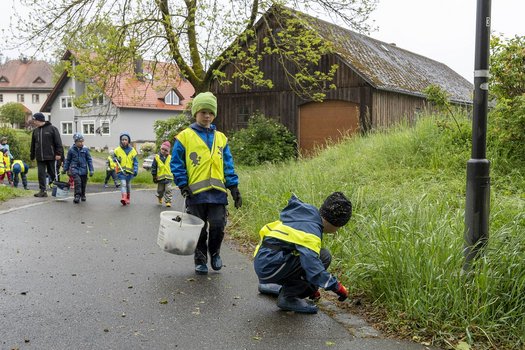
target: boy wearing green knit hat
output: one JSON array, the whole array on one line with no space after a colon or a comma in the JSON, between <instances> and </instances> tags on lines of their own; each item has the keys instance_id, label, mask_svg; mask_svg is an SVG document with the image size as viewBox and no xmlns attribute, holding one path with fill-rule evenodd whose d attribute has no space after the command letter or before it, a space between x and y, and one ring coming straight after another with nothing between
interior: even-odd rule
<instances>
[{"instance_id":1,"label":"boy wearing green knit hat","mask_svg":"<svg viewBox=\"0 0 525 350\"><path fill-rule=\"evenodd\" d=\"M234 164L226 136L217 130L213 122L217 115L217 98L210 92L199 93L193 100L191 110L195 122L177 135L174 143L170 165L174 180L186 202L187 212L200 218L209 224L204 226L201 232L194 255L195 269L195 274L204 275L208 273L208 253L211 259L210 264L213 270L218 271L223 267L220 250L224 235L224 229L226 222L227 188L231 193L235 207L240 208L242 204L242 199L238 187L238 177L234 169Z\"/></svg>"}]
</instances>

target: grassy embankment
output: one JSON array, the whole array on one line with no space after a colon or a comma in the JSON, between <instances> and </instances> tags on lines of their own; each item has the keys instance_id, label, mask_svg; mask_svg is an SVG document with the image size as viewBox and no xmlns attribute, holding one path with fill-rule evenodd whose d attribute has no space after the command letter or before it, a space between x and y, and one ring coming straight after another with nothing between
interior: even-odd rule
<instances>
[{"instance_id":1,"label":"grassy embankment","mask_svg":"<svg viewBox=\"0 0 525 350\"><path fill-rule=\"evenodd\" d=\"M381 313L383 327L393 332L447 347L461 341L471 344L473 348L524 349L525 340L525 167L517 168L489 150L492 182L491 194L490 241L484 257L474 267L471 276L462 275L466 164L470 156L470 122L463 120L461 131L433 119L424 119L414 128L400 128L391 132L350 139L342 144L330 147L311 159L239 170L244 203L240 211L231 210L232 228L228 231L234 237L254 243L258 240L258 231L265 223L275 220L292 192L304 201L319 205L328 194L334 191L343 191L354 203L354 215L349 224L334 236L325 237L324 244L331 249L334 259L331 268L354 293L363 296L368 301L369 309Z\"/></svg>"}]
</instances>

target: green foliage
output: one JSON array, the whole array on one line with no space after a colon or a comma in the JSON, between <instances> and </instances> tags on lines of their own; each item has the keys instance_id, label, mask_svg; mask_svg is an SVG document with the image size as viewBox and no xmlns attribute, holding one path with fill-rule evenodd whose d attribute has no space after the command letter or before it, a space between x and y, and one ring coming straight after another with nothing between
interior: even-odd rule
<instances>
[{"instance_id":1,"label":"green foliage","mask_svg":"<svg viewBox=\"0 0 525 350\"><path fill-rule=\"evenodd\" d=\"M0 120L13 124L19 124L24 127L25 121L26 113L22 104L17 102L8 102L0 107Z\"/></svg>"},{"instance_id":2,"label":"green foliage","mask_svg":"<svg viewBox=\"0 0 525 350\"><path fill-rule=\"evenodd\" d=\"M149 142L147 142L143 144L142 145L140 149L140 150L144 157L146 157L151 154L154 153L155 153L156 147L155 143Z\"/></svg>"},{"instance_id":3,"label":"green foliage","mask_svg":"<svg viewBox=\"0 0 525 350\"><path fill-rule=\"evenodd\" d=\"M256 114L250 118L247 128L235 132L229 140L229 144L236 163L243 165L257 165L269 162L273 163L287 160L296 156L297 145L295 136L283 125L272 119L264 116L260 114Z\"/></svg>"},{"instance_id":4,"label":"green foliage","mask_svg":"<svg viewBox=\"0 0 525 350\"><path fill-rule=\"evenodd\" d=\"M443 89L438 85L434 84L430 84L432 85L427 86L423 91L426 96L427 100L441 113L445 112L454 119L459 130L459 124L456 119L451 109L451 105L448 92Z\"/></svg>"},{"instance_id":5,"label":"green foliage","mask_svg":"<svg viewBox=\"0 0 525 350\"><path fill-rule=\"evenodd\" d=\"M504 154L509 161L525 163L525 93L524 95L515 97L511 99L501 98L498 102L496 108L491 111L489 119L489 138L500 153Z\"/></svg>"},{"instance_id":6,"label":"green foliage","mask_svg":"<svg viewBox=\"0 0 525 350\"><path fill-rule=\"evenodd\" d=\"M5 135L8 139L8 142L10 149L11 154L13 155L14 159L18 159L22 160L28 164L30 164L30 153L31 133L24 131L19 131L9 128L0 128L0 137Z\"/></svg>"},{"instance_id":7,"label":"green foliage","mask_svg":"<svg viewBox=\"0 0 525 350\"><path fill-rule=\"evenodd\" d=\"M525 58L525 36L516 36L510 40L499 36L492 36L490 44L491 48L490 67L490 77L489 81L490 87L490 93L497 98L513 98L525 94L525 76L524 72Z\"/></svg>"},{"instance_id":8,"label":"green foliage","mask_svg":"<svg viewBox=\"0 0 525 350\"><path fill-rule=\"evenodd\" d=\"M254 244L258 239L258 232L263 225L276 219L292 192L304 201L319 206L327 195L334 191L342 191L352 200L354 207L353 219L335 235L325 235L323 244L332 251L333 259L330 269L363 300L369 301L387 313L386 324L392 331L406 334L408 328L413 336L434 340L434 345L446 347L445 343L454 344L464 340L474 348L521 349L525 344L525 295L523 291L525 280L525 238L522 231L525 226L525 169L523 164L513 164L517 169L512 173L501 167L502 159L492 164L490 241L484 258L478 261L471 276L462 276L466 164L470 156L470 119L458 116L459 128L444 122L441 116L422 119L413 128L403 127L383 133L379 132L352 138L340 144L330 146L312 159L238 169L243 194L243 208L230 212L232 225L229 233L237 237L246 235Z\"/></svg>"},{"instance_id":9,"label":"green foliage","mask_svg":"<svg viewBox=\"0 0 525 350\"><path fill-rule=\"evenodd\" d=\"M191 120L188 114L181 114L174 117L172 117L166 120L159 120L155 121L154 126L155 133L156 137L156 149L160 149L161 144L165 141L169 141L173 145L176 135L180 132L186 128L191 124Z\"/></svg>"}]
</instances>

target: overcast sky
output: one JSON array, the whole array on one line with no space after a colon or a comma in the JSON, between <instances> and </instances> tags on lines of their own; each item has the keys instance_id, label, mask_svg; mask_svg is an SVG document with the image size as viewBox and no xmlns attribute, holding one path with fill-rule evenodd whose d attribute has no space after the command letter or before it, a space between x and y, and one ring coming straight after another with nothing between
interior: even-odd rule
<instances>
[{"instance_id":1,"label":"overcast sky","mask_svg":"<svg viewBox=\"0 0 525 350\"><path fill-rule=\"evenodd\" d=\"M475 35L476 0L380 0L377 10L372 14L372 18L379 30L371 33L371 37L390 43L395 43L399 47L417 53L435 60L444 63L470 81L473 82ZM509 38L519 35L525 35L525 22L523 18L525 11L525 0L492 0L492 32L500 33ZM18 0L0 0L0 29L7 29L10 17L13 13L13 5ZM4 43L0 41L0 49L3 54L11 58L17 58L20 54L19 50L5 51ZM34 54L31 52L21 52L27 55Z\"/></svg>"}]
</instances>

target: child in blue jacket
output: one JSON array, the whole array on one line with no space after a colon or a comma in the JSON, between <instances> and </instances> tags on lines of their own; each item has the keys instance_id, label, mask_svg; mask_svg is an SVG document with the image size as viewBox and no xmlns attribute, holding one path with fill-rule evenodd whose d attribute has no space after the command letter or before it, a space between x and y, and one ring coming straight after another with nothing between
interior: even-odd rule
<instances>
[{"instance_id":1,"label":"child in blue jacket","mask_svg":"<svg viewBox=\"0 0 525 350\"><path fill-rule=\"evenodd\" d=\"M328 196L319 210L314 206L300 201L296 196L292 196L287 205L280 213L280 220L265 225L260 231L260 244L256 247L254 263L255 272L259 278L259 292L269 294L278 294L277 306L284 310L302 313L317 313L317 307L305 300L305 298L318 299L320 295L317 288L332 291L338 295L341 302L348 297L348 292L338 279L327 271L331 261L330 251L322 247L323 233L334 233L348 222L352 213L352 203L340 192L335 192Z\"/></svg>"},{"instance_id":2,"label":"child in blue jacket","mask_svg":"<svg viewBox=\"0 0 525 350\"><path fill-rule=\"evenodd\" d=\"M74 203L78 203L81 201L86 201L86 189L88 173L90 177L94 175L94 170L92 160L89 149L83 145L84 139L83 135L79 133L75 133L73 136L74 143L70 148L67 154L63 169L63 173L68 173L74 180Z\"/></svg>"}]
</instances>

